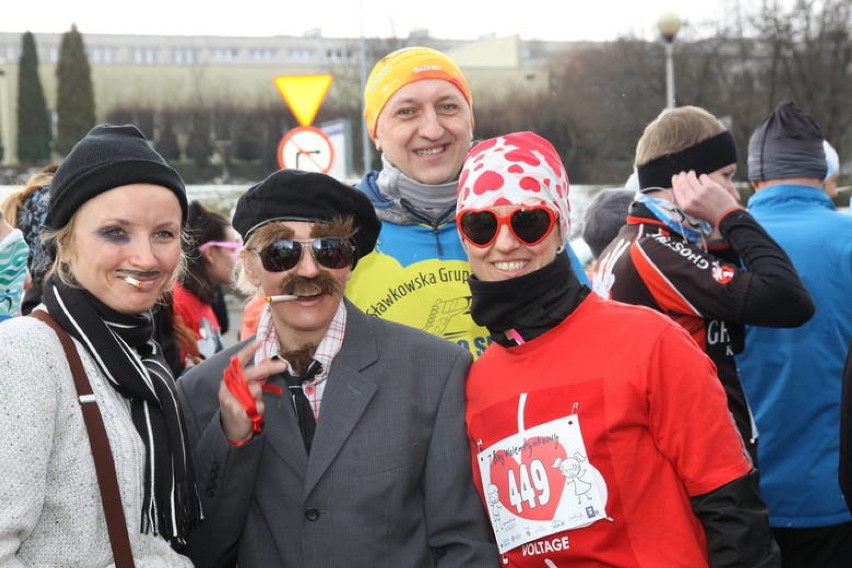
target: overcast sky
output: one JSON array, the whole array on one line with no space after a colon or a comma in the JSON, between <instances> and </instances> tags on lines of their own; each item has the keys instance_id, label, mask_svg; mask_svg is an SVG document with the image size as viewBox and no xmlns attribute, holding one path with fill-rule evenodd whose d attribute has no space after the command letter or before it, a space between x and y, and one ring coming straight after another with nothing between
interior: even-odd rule
<instances>
[{"instance_id":1,"label":"overcast sky","mask_svg":"<svg viewBox=\"0 0 852 568\"><path fill-rule=\"evenodd\" d=\"M606 40L628 35L649 39L656 37L656 21L662 13L672 11L691 24L693 30L719 19L733 0L521 0L465 0L418 2L406 0L239 0L202 2L195 0L137 0L130 2L95 0L38 0L5 6L0 17L0 32L65 32L74 22L82 33L261 36L284 35L303 35L306 31L319 28L326 37L357 37L362 31L366 37L407 37L412 29L427 28L435 38L474 39L492 32L498 36L520 34L523 39L575 40Z\"/></svg>"}]
</instances>

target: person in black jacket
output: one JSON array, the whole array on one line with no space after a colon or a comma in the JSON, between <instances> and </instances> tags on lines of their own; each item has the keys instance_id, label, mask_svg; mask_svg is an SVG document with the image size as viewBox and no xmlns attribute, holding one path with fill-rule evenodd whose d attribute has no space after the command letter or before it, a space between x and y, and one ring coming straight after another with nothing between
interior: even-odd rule
<instances>
[{"instance_id":1,"label":"person in black jacket","mask_svg":"<svg viewBox=\"0 0 852 568\"><path fill-rule=\"evenodd\" d=\"M757 430L741 383L734 356L743 350L745 324L773 327L794 327L804 324L814 313L814 304L786 253L739 203L739 194L733 183L738 158L732 135L718 119L701 107L687 106L665 110L647 126L637 145L635 163L641 188L627 215L627 222L600 257L593 279L596 293L622 302L647 306L663 312L685 327L716 364L732 415L755 465L757 465Z\"/></svg>"}]
</instances>

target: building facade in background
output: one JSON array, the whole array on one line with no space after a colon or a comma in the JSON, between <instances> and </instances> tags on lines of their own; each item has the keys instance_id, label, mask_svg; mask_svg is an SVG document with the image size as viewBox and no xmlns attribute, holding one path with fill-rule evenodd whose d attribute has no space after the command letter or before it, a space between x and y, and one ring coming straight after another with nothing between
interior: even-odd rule
<instances>
[{"instance_id":1,"label":"building facade in background","mask_svg":"<svg viewBox=\"0 0 852 568\"><path fill-rule=\"evenodd\" d=\"M313 31L302 36L248 37L85 34L83 30L83 37L92 71L95 94L97 121L103 122L113 108L138 104L155 108L196 103L200 106L218 103L247 107L279 101L284 104L273 82L275 76L326 73L334 74L334 82L327 99L361 98L360 74L361 40L357 38L330 38ZM529 91L547 90L550 85L549 62L569 50L573 44L568 42L523 41L517 35L499 38L489 37L469 41L432 39L425 31L401 39L370 39L364 41L368 69L384 54L404 45L426 45L448 53L464 69L478 100L499 100L520 84ZM22 32L0 32L0 139L5 150L3 165L17 164L17 124L18 62L20 57ZM49 109L55 109L57 88L55 71L62 34L35 34L40 64L39 72Z\"/></svg>"}]
</instances>

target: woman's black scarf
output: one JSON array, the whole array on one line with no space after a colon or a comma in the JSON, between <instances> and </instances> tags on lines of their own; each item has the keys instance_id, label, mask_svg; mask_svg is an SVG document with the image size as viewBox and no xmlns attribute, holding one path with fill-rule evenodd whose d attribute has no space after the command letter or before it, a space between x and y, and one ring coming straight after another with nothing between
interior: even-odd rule
<instances>
[{"instance_id":1,"label":"woman's black scarf","mask_svg":"<svg viewBox=\"0 0 852 568\"><path fill-rule=\"evenodd\" d=\"M526 342L550 330L564 320L591 291L580 282L573 270L567 252L563 252L551 263L539 269L519 277L501 281L484 282L471 275L469 282L472 293L471 315L477 324L487 327L495 342L507 347L517 344L512 340L507 338L504 332L514 328Z\"/></svg>"},{"instance_id":2,"label":"woman's black scarf","mask_svg":"<svg viewBox=\"0 0 852 568\"><path fill-rule=\"evenodd\" d=\"M199 523L200 505L185 437L184 421L177 398L174 379L153 336L153 319L149 312L136 315L120 314L109 308L84 289L67 286L52 274L45 284L43 300L50 314L64 330L83 344L113 387L130 402L132 420L146 448L145 486L140 532L164 535L177 550L184 546L188 530Z\"/></svg>"}]
</instances>

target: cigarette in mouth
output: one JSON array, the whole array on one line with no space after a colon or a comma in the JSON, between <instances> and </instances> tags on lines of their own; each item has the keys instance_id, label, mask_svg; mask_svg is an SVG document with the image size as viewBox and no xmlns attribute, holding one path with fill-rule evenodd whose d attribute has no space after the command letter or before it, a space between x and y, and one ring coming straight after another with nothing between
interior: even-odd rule
<instances>
[{"instance_id":1,"label":"cigarette in mouth","mask_svg":"<svg viewBox=\"0 0 852 568\"><path fill-rule=\"evenodd\" d=\"M132 277L128 276L127 276L122 279L127 283L127 284L134 287L138 289L142 287L142 282Z\"/></svg>"},{"instance_id":2,"label":"cigarette in mouth","mask_svg":"<svg viewBox=\"0 0 852 568\"><path fill-rule=\"evenodd\" d=\"M285 301L291 301L296 300L299 296L288 294L281 295L273 295L264 297L267 303L273 303Z\"/></svg>"}]
</instances>

